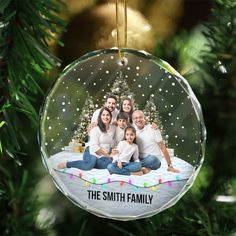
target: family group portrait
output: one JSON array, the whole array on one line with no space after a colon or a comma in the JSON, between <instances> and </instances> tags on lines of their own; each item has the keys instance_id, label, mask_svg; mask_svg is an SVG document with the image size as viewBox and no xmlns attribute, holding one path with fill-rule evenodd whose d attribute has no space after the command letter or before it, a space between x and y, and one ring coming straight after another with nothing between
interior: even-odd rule
<instances>
[{"instance_id":1,"label":"family group portrait","mask_svg":"<svg viewBox=\"0 0 236 236\"><path fill-rule=\"evenodd\" d=\"M141 218L149 214L153 214L165 208L179 199L180 194L184 193L194 177L195 170L193 165L185 160L186 154L182 142L178 148L175 141L176 128L183 124L183 120L174 119L175 127L171 127L169 112L175 112L174 108L163 109L166 103L163 102L159 87L155 87L155 92L151 90L143 90L141 94L132 81L126 79L126 72L117 69L115 79L114 72L106 78L109 82L101 87L93 88L93 81L97 81L99 77L95 76L89 85L80 84L80 93L70 93L73 104L70 116L63 120L63 125L55 128L63 131L64 137L63 142L58 138L58 149L51 152L49 157L45 162L54 181L60 190L81 207L100 216L111 217L115 219L133 219L133 216ZM131 194L142 196L153 196L152 204L135 203L137 207L127 202L113 201L100 200L89 197L89 193L102 193L104 192L111 194L116 193L124 195ZM167 83L176 82L174 77L168 78L168 74L164 73ZM164 94L168 104L172 104L168 95ZM65 133L63 127L69 128ZM77 81L78 75L72 78ZM46 147L50 152L50 147Z\"/></svg>"},{"instance_id":2,"label":"family group portrait","mask_svg":"<svg viewBox=\"0 0 236 236\"><path fill-rule=\"evenodd\" d=\"M179 174L180 170L174 167L167 149L157 122L149 122L142 110L135 109L134 104L134 100L128 96L121 98L119 103L117 97L113 94L107 94L103 106L96 110L92 115L91 121L87 128L88 144L83 153L82 159L78 160L60 162L57 166L58 169L75 168L86 171L94 169L107 169L110 174L127 175L136 175L140 176L148 173L152 170L156 170L160 168L162 159L165 159L167 166L167 171Z\"/></svg>"}]
</instances>

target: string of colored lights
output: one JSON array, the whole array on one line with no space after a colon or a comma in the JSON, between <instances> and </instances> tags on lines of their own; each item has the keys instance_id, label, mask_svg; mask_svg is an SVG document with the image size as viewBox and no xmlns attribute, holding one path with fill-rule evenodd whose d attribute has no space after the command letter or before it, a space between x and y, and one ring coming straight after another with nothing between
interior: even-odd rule
<instances>
[{"instance_id":1,"label":"string of colored lights","mask_svg":"<svg viewBox=\"0 0 236 236\"><path fill-rule=\"evenodd\" d=\"M171 180L165 181L161 178L158 178L157 180L157 184L155 185L149 186L151 185L147 182L144 182L142 187L140 185L139 187L135 185L132 179L129 179L128 182L122 180L120 181L114 180L116 181L111 181L111 177L107 178L106 183L97 183L97 179L93 177L91 181L83 178L83 174L84 173L80 172L77 174L68 173L66 168L62 170L62 173L68 174L68 178L72 180L76 177L78 177L83 180L84 185L92 184L101 185L102 188L105 188L105 185L109 184L112 182L119 182L119 185L122 187L126 184L124 183L134 186L134 189L137 190L140 188L151 188L152 190L156 190L157 189L157 185L164 184L166 183L169 187L172 187L174 182L176 181L180 181L181 180L179 175L177 175L175 176L175 180ZM58 171L57 169L56 171ZM59 172L61 172L60 170Z\"/></svg>"}]
</instances>

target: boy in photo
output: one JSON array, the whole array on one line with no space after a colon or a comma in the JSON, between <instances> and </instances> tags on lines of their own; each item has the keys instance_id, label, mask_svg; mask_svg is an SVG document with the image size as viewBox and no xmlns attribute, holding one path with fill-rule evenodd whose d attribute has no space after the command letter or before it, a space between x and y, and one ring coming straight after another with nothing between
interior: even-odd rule
<instances>
[{"instance_id":1,"label":"boy in photo","mask_svg":"<svg viewBox=\"0 0 236 236\"><path fill-rule=\"evenodd\" d=\"M123 112L119 112L117 116L117 122L116 133L115 137L116 145L122 140L124 139L124 134L125 128L126 128L128 124L128 120L129 118L127 114Z\"/></svg>"}]
</instances>

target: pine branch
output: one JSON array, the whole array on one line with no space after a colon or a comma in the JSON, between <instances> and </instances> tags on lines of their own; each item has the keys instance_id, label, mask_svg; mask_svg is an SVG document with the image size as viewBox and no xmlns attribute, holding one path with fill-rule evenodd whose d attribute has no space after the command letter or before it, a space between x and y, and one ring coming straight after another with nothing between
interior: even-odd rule
<instances>
[{"instance_id":1,"label":"pine branch","mask_svg":"<svg viewBox=\"0 0 236 236\"><path fill-rule=\"evenodd\" d=\"M47 80L46 73L52 68L56 66L59 61L56 57L51 54L48 48L48 41L54 38L52 34L58 34L58 29L64 25L63 21L56 15L62 6L60 1L56 3L51 0L36 1L22 0L7 0L1 1L0 8L0 20L1 24L0 33L0 85L1 92L0 103L0 121L6 124L0 128L1 132L0 137L0 145L2 150L2 154L9 156L16 157L16 153L20 150L21 137L18 135L18 131L20 123L18 123L22 113L31 120L31 124L36 127L38 120L38 112L35 108L35 96L42 91L37 83L36 79ZM15 140L13 144L7 140Z\"/></svg>"},{"instance_id":2,"label":"pine branch","mask_svg":"<svg viewBox=\"0 0 236 236\"><path fill-rule=\"evenodd\" d=\"M212 18L210 22L205 25L207 30L204 34L208 42L208 50L202 52L202 62L199 66L201 69L201 76L208 77L212 83L205 83L205 91L202 103L204 103L203 112L207 118L206 125L208 132L208 149L211 156L208 157L212 168L212 174L209 186L206 191L202 201L207 202L214 197L214 195L223 190L225 182L229 181L234 175L235 171L233 167L236 164L235 159L236 154L234 146L236 141L236 105L235 101L236 81L236 61L235 57L236 53L236 2L232 0L223 1L217 0L212 11Z\"/></svg>"},{"instance_id":3,"label":"pine branch","mask_svg":"<svg viewBox=\"0 0 236 236\"><path fill-rule=\"evenodd\" d=\"M58 34L58 30L64 25L63 21L58 18L57 13L63 5L60 1L44 0L1 0L0 3L0 152L1 156L0 169L0 215L1 219L0 224L0 229L1 235L32 235L33 232L38 235L42 235L41 230L36 227L36 217L39 211L40 205L36 197L32 195L34 184L32 174L29 178L28 172L22 168L23 152L23 144L32 143L27 136L28 129L35 135L31 135L36 137L36 130L38 123L38 119L37 96L44 94L36 80L46 80L48 71L56 66L59 61L48 49L48 44L50 40L55 41L53 34ZM24 127L25 120L27 120L27 124Z\"/></svg>"},{"instance_id":4,"label":"pine branch","mask_svg":"<svg viewBox=\"0 0 236 236\"><path fill-rule=\"evenodd\" d=\"M35 222L40 208L37 197L32 194L33 190L32 181L27 171L23 171L23 173L19 173L22 171L15 171L15 175L8 179L6 173L1 174L1 177L5 180L0 182L0 202L1 200L0 209L0 215L1 219L0 224L0 229L1 235L14 235L12 236L20 235L18 236L31 235L33 231L35 235L42 235L43 231L36 228L35 226Z\"/></svg>"}]
</instances>

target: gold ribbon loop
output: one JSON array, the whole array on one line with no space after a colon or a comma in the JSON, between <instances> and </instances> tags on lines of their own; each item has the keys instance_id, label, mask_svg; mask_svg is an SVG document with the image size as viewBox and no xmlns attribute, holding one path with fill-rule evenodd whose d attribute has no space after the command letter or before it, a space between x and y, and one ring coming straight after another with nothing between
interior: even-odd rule
<instances>
[{"instance_id":1,"label":"gold ribbon loop","mask_svg":"<svg viewBox=\"0 0 236 236\"><path fill-rule=\"evenodd\" d=\"M125 58L121 51L121 43L120 39L119 24L119 0L116 0L116 21L117 37L118 53L122 64L124 64L125 60ZM122 47L127 47L127 4L126 0L124 0L124 46Z\"/></svg>"}]
</instances>

